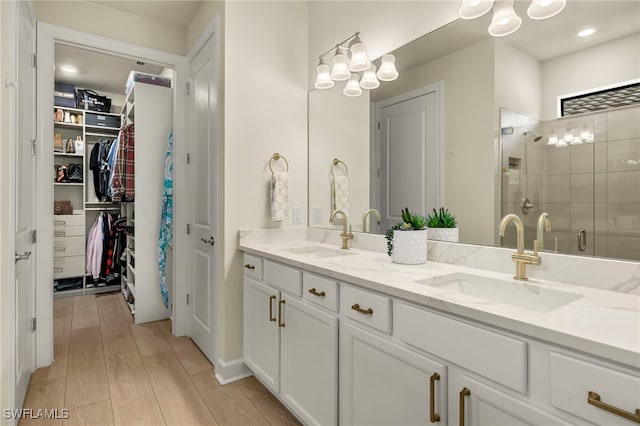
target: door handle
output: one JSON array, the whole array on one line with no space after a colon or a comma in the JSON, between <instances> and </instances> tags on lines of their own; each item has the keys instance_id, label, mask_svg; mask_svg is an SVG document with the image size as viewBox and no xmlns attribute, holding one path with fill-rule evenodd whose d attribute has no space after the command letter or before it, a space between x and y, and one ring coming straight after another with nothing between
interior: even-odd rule
<instances>
[{"instance_id":1,"label":"door handle","mask_svg":"<svg viewBox=\"0 0 640 426\"><path fill-rule=\"evenodd\" d=\"M523 213L526 214L530 213L535 213L536 209L536 205L530 202L531 201L527 198L526 198L522 200L521 207Z\"/></svg>"},{"instance_id":2,"label":"door handle","mask_svg":"<svg viewBox=\"0 0 640 426\"><path fill-rule=\"evenodd\" d=\"M578 231L577 236L577 247L579 251L585 251L587 243L586 238L586 229L582 229Z\"/></svg>"},{"instance_id":3,"label":"door handle","mask_svg":"<svg viewBox=\"0 0 640 426\"><path fill-rule=\"evenodd\" d=\"M285 300L280 300L279 305L279 313L278 311L279 319L279 327L285 327L285 323L283 321L282 311L282 307L285 303Z\"/></svg>"},{"instance_id":4,"label":"door handle","mask_svg":"<svg viewBox=\"0 0 640 426\"><path fill-rule=\"evenodd\" d=\"M471 394L470 390L468 388L464 387L461 391L459 395L459 425L461 426L465 426L465 398Z\"/></svg>"},{"instance_id":5,"label":"door handle","mask_svg":"<svg viewBox=\"0 0 640 426\"><path fill-rule=\"evenodd\" d=\"M430 378L430 420L432 423L439 422L441 418L440 415L435 412L435 381L439 381L441 377L438 373L433 373Z\"/></svg>"},{"instance_id":6,"label":"door handle","mask_svg":"<svg viewBox=\"0 0 640 426\"><path fill-rule=\"evenodd\" d=\"M276 319L273 315L273 301L277 300L275 295L271 295L269 299L269 320L275 322L276 320Z\"/></svg>"},{"instance_id":7,"label":"door handle","mask_svg":"<svg viewBox=\"0 0 640 426\"><path fill-rule=\"evenodd\" d=\"M588 404L592 405L609 412L640 424L640 408L636 409L635 413L626 411L614 406L601 401L601 398L599 394L593 391L588 391Z\"/></svg>"},{"instance_id":8,"label":"door handle","mask_svg":"<svg viewBox=\"0 0 640 426\"><path fill-rule=\"evenodd\" d=\"M361 308L359 304L355 304L351 306L352 311L353 310L356 311L365 315L371 315L373 314L373 310L374 309L370 308L365 309Z\"/></svg>"},{"instance_id":9,"label":"door handle","mask_svg":"<svg viewBox=\"0 0 640 426\"><path fill-rule=\"evenodd\" d=\"M200 240L206 244L211 244L209 245L214 246L215 241L213 236L211 236L209 240L208 240L204 238L200 238Z\"/></svg>"},{"instance_id":10,"label":"door handle","mask_svg":"<svg viewBox=\"0 0 640 426\"><path fill-rule=\"evenodd\" d=\"M31 251L27 251L22 254L15 253L15 263L22 261L28 260L32 252Z\"/></svg>"},{"instance_id":11,"label":"door handle","mask_svg":"<svg viewBox=\"0 0 640 426\"><path fill-rule=\"evenodd\" d=\"M325 291L318 291L314 288L312 288L308 290L309 293L319 297L325 297L326 295Z\"/></svg>"}]
</instances>

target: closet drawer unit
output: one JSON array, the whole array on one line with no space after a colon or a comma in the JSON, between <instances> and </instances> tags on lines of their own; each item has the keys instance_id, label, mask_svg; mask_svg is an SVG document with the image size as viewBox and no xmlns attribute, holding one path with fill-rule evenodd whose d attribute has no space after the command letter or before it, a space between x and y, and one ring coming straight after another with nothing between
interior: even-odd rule
<instances>
[{"instance_id":1,"label":"closet drawer unit","mask_svg":"<svg viewBox=\"0 0 640 426\"><path fill-rule=\"evenodd\" d=\"M262 258L256 257L245 253L244 258L244 270L245 274L258 280L262 280L263 268Z\"/></svg>"},{"instance_id":2,"label":"closet drawer unit","mask_svg":"<svg viewBox=\"0 0 640 426\"><path fill-rule=\"evenodd\" d=\"M56 215L54 218L54 237L83 236L86 234L85 226L85 215Z\"/></svg>"},{"instance_id":3,"label":"closet drawer unit","mask_svg":"<svg viewBox=\"0 0 640 426\"><path fill-rule=\"evenodd\" d=\"M269 284L283 290L298 296L302 296L301 271L296 269L273 262L268 260L264 260L263 269L263 273L264 281Z\"/></svg>"},{"instance_id":4,"label":"closet drawer unit","mask_svg":"<svg viewBox=\"0 0 640 426\"><path fill-rule=\"evenodd\" d=\"M626 374L610 368L560 354L551 352L549 356L550 368L550 404L592 423L603 425L629 425L640 421L640 404L640 375L637 371L631 374Z\"/></svg>"},{"instance_id":5,"label":"closet drawer unit","mask_svg":"<svg viewBox=\"0 0 640 426\"><path fill-rule=\"evenodd\" d=\"M404 342L449 361L524 394L527 389L527 344L519 340L416 307L398 301L394 314L394 335Z\"/></svg>"},{"instance_id":6,"label":"closet drawer unit","mask_svg":"<svg viewBox=\"0 0 640 426\"><path fill-rule=\"evenodd\" d=\"M345 285L340 288L340 309L342 314L359 322L363 323L386 333L391 333L391 302L390 298L365 290Z\"/></svg>"},{"instance_id":7,"label":"closet drawer unit","mask_svg":"<svg viewBox=\"0 0 640 426\"><path fill-rule=\"evenodd\" d=\"M54 237L54 257L77 256L84 256L85 252L85 240L84 236L77 236Z\"/></svg>"},{"instance_id":8,"label":"closet drawer unit","mask_svg":"<svg viewBox=\"0 0 640 426\"><path fill-rule=\"evenodd\" d=\"M303 299L333 311L337 313L338 307L338 283L329 279L307 272L303 272Z\"/></svg>"},{"instance_id":9,"label":"closet drawer unit","mask_svg":"<svg viewBox=\"0 0 640 426\"><path fill-rule=\"evenodd\" d=\"M67 256L65 257L58 257L54 258L54 262L53 267L54 278L63 278L68 277L81 276L85 275L85 256Z\"/></svg>"}]
</instances>

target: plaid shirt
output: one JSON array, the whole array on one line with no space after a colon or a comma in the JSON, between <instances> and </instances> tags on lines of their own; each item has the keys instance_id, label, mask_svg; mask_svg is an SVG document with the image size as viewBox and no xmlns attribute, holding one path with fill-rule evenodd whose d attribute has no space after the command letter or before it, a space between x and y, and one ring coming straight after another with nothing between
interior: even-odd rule
<instances>
[{"instance_id":1,"label":"plaid shirt","mask_svg":"<svg viewBox=\"0 0 640 426\"><path fill-rule=\"evenodd\" d=\"M135 146L134 142L135 138L134 124L129 124L122 130L118 147L117 157L115 163L112 187L113 195L112 200L118 202L129 202L134 201L135 195Z\"/></svg>"}]
</instances>

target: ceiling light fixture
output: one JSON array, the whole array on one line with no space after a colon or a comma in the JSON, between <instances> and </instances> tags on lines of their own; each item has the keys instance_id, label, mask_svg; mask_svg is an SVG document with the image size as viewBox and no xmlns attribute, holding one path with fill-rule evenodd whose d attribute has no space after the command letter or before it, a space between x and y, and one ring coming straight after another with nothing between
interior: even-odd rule
<instances>
[{"instance_id":1,"label":"ceiling light fixture","mask_svg":"<svg viewBox=\"0 0 640 426\"><path fill-rule=\"evenodd\" d=\"M511 34L518 30L522 23L522 19L515 13L514 6L514 0L462 0L458 13L462 19L473 19L486 14L489 10L493 9L493 17L490 25L488 31L493 37L503 37ZM540 20L549 18L558 14L566 7L566 0L532 0L527 12L528 16L534 20Z\"/></svg>"},{"instance_id":2,"label":"ceiling light fixture","mask_svg":"<svg viewBox=\"0 0 640 426\"><path fill-rule=\"evenodd\" d=\"M392 81L398 78L398 72L395 66L395 57L391 54L383 55L378 72L376 66L370 61L366 52L366 47L359 37L359 32L356 33L320 55L318 65L316 69L316 80L314 87L318 89L328 89L334 86L334 82L348 80L342 94L353 97L361 94L363 89L371 90L379 87L381 81ZM323 58L331 52L335 53L332 59L333 66L331 71Z\"/></svg>"},{"instance_id":3,"label":"ceiling light fixture","mask_svg":"<svg viewBox=\"0 0 640 426\"><path fill-rule=\"evenodd\" d=\"M594 34L596 31L596 29L592 28L586 28L577 33L577 36L580 37L587 37Z\"/></svg>"},{"instance_id":4,"label":"ceiling light fixture","mask_svg":"<svg viewBox=\"0 0 640 426\"><path fill-rule=\"evenodd\" d=\"M70 65L60 65L60 71L71 74L77 74L78 72L78 71L77 67Z\"/></svg>"}]
</instances>

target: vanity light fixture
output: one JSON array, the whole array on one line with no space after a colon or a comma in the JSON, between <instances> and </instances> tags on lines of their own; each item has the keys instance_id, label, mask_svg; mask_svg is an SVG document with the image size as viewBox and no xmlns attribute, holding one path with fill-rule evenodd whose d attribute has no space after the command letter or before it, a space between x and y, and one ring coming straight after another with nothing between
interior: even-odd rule
<instances>
[{"instance_id":1,"label":"vanity light fixture","mask_svg":"<svg viewBox=\"0 0 640 426\"><path fill-rule=\"evenodd\" d=\"M592 28L586 28L577 33L578 38L579 37L587 37L594 34L596 31L596 29Z\"/></svg>"},{"instance_id":2,"label":"vanity light fixture","mask_svg":"<svg viewBox=\"0 0 640 426\"><path fill-rule=\"evenodd\" d=\"M568 145L567 142L565 139L559 139L555 146L560 148L569 146Z\"/></svg>"},{"instance_id":3,"label":"vanity light fixture","mask_svg":"<svg viewBox=\"0 0 640 426\"><path fill-rule=\"evenodd\" d=\"M559 142L555 132L551 132L548 139L547 144L547 145L551 146L559 144L557 143Z\"/></svg>"},{"instance_id":4,"label":"vanity light fixture","mask_svg":"<svg viewBox=\"0 0 640 426\"><path fill-rule=\"evenodd\" d=\"M377 67L370 61L366 52L366 47L359 37L359 32L356 33L320 55L314 87L318 89L328 89L334 86L334 82L348 80L342 94L352 97L359 96L363 89L371 90L379 87L381 81L392 81L398 78L394 55L390 54L382 55L380 69L376 72ZM335 53L332 59L333 66L331 71L323 58L331 52Z\"/></svg>"},{"instance_id":5,"label":"vanity light fixture","mask_svg":"<svg viewBox=\"0 0 640 426\"><path fill-rule=\"evenodd\" d=\"M577 131L573 131L572 138L570 142L571 145L580 145L584 143Z\"/></svg>"},{"instance_id":6,"label":"vanity light fixture","mask_svg":"<svg viewBox=\"0 0 640 426\"><path fill-rule=\"evenodd\" d=\"M493 9L493 17L490 25L488 31L493 37L503 37L513 33L519 29L522 23L522 19L515 13L514 6L514 0L462 0L458 13L462 19L473 19L486 14L489 10ZM527 12L528 17L534 20L547 19L560 13L566 7L566 0L532 0Z\"/></svg>"}]
</instances>

